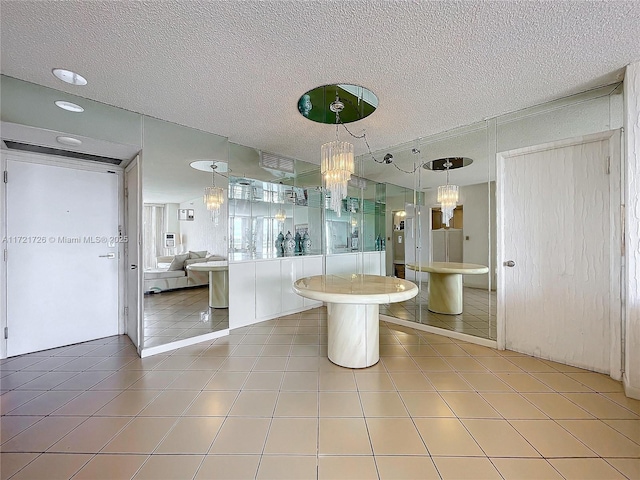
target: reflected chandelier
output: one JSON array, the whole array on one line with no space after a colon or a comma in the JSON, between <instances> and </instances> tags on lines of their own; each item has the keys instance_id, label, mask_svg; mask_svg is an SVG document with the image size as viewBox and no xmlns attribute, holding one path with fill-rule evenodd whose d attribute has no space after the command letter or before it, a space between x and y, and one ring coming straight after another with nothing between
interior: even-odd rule
<instances>
[{"instance_id":1,"label":"reflected chandelier","mask_svg":"<svg viewBox=\"0 0 640 480\"><path fill-rule=\"evenodd\" d=\"M325 187L330 194L330 207L340 218L342 201L347 195L347 184L355 170L354 157L354 148L351 143L339 141L338 134L338 127L340 123L339 116L340 112L344 109L344 105L337 96L335 101L331 103L330 108L336 115L336 140L322 145L321 148L321 173L324 179Z\"/></svg>"},{"instance_id":2,"label":"reflected chandelier","mask_svg":"<svg viewBox=\"0 0 640 480\"><path fill-rule=\"evenodd\" d=\"M206 206L207 210L211 211L215 213L219 212L220 208L224 202L224 189L220 187L215 187L215 171L218 166L214 163L211 164L212 174L212 186L206 187L204 193L203 201Z\"/></svg>"},{"instance_id":3,"label":"reflected chandelier","mask_svg":"<svg viewBox=\"0 0 640 480\"><path fill-rule=\"evenodd\" d=\"M283 223L286 219L286 213L284 209L280 209L276 212L275 217L275 218L278 222Z\"/></svg>"},{"instance_id":4,"label":"reflected chandelier","mask_svg":"<svg viewBox=\"0 0 640 480\"><path fill-rule=\"evenodd\" d=\"M459 187L456 185L449 184L449 170L453 165L449 159L447 159L443 166L446 170L446 185L438 187L437 197L437 201L440 205L442 214L442 222L448 227L453 214L454 209L456 208L459 196Z\"/></svg>"}]
</instances>

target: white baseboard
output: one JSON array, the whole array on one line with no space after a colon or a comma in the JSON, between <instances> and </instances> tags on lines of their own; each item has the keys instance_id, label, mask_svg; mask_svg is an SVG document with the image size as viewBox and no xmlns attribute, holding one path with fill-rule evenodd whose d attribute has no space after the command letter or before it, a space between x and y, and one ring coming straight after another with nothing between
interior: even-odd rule
<instances>
[{"instance_id":1,"label":"white baseboard","mask_svg":"<svg viewBox=\"0 0 640 480\"><path fill-rule=\"evenodd\" d=\"M626 378L623 378L623 383L625 395L630 398L640 400L640 388L636 387L629 386Z\"/></svg>"},{"instance_id":2,"label":"white baseboard","mask_svg":"<svg viewBox=\"0 0 640 480\"><path fill-rule=\"evenodd\" d=\"M140 353L140 357L143 358L171 351L188 346L207 341L214 340L214 339L229 335L229 328L214 332L172 342L147 348L143 348Z\"/></svg>"},{"instance_id":3,"label":"white baseboard","mask_svg":"<svg viewBox=\"0 0 640 480\"><path fill-rule=\"evenodd\" d=\"M448 330L428 325L426 325L389 316L388 315L380 314L380 318L385 322L392 323L439 335L448 337L491 348L497 349L497 341L482 338L458 332Z\"/></svg>"},{"instance_id":4,"label":"white baseboard","mask_svg":"<svg viewBox=\"0 0 640 480\"><path fill-rule=\"evenodd\" d=\"M247 320L237 323L230 324L230 328L233 330L240 328L257 324L270 320L276 319L282 317L299 313L309 310L317 308L323 306L323 302L318 302L318 305L305 306L295 309L263 317L255 318Z\"/></svg>"}]
</instances>

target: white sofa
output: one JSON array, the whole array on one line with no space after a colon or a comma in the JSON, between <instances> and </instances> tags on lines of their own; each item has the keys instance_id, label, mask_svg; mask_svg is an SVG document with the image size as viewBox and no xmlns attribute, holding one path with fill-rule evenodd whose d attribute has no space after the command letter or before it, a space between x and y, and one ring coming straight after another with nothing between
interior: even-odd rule
<instances>
[{"instance_id":1,"label":"white sofa","mask_svg":"<svg viewBox=\"0 0 640 480\"><path fill-rule=\"evenodd\" d=\"M195 286L208 285L208 273L193 271L186 268L189 264L213 261L226 260L224 256L210 255L206 252L190 252L182 255L162 256L156 257L156 268L144 270L144 293L158 293L163 291L172 290Z\"/></svg>"}]
</instances>

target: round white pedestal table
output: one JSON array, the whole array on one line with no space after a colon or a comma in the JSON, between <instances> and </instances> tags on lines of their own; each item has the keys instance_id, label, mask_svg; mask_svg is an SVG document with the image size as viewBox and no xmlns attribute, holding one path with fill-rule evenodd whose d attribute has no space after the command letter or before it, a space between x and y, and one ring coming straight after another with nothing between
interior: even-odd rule
<instances>
[{"instance_id":1,"label":"round white pedestal table","mask_svg":"<svg viewBox=\"0 0 640 480\"><path fill-rule=\"evenodd\" d=\"M229 302L228 261L224 260L213 261L189 264L186 268L196 271L204 271L208 272L209 278L209 306L212 308L228 308Z\"/></svg>"},{"instance_id":2,"label":"round white pedestal table","mask_svg":"<svg viewBox=\"0 0 640 480\"><path fill-rule=\"evenodd\" d=\"M448 314L459 314L463 312L463 298L462 275L477 274L483 274L489 271L488 266L466 263L444 262L431 262L423 265L411 264L407 264L406 267L412 270L429 273L428 291L428 310L435 313Z\"/></svg>"},{"instance_id":3,"label":"round white pedestal table","mask_svg":"<svg viewBox=\"0 0 640 480\"><path fill-rule=\"evenodd\" d=\"M328 306L328 359L337 365L349 368L366 368L379 362L379 304L393 303L410 299L418 295L418 287L411 282L399 278L370 275L346 274L344 275L322 275L302 278L293 283L293 289L297 294L310 299L326 302Z\"/></svg>"}]
</instances>

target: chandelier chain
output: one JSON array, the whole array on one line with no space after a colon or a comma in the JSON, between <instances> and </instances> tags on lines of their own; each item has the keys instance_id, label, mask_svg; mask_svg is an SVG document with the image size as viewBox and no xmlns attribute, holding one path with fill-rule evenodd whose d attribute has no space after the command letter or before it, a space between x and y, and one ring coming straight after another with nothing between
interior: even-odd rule
<instances>
[{"instance_id":1,"label":"chandelier chain","mask_svg":"<svg viewBox=\"0 0 640 480\"><path fill-rule=\"evenodd\" d=\"M367 148L368 153L373 160L377 163L382 164L387 163L383 160L380 160L375 157L368 142L365 131L362 135L355 135L348 129L344 123L340 122L340 124L347 132L351 137L359 139L363 139ZM394 163L391 165L401 172L409 174L414 174L417 170L423 166L425 162L421 162L415 166L413 170L406 170L400 167Z\"/></svg>"},{"instance_id":2,"label":"chandelier chain","mask_svg":"<svg viewBox=\"0 0 640 480\"><path fill-rule=\"evenodd\" d=\"M340 124L347 132L351 137L359 139L363 139L367 148L369 156L377 163L382 164L387 163L383 160L380 160L375 157L372 152L371 148L369 144L366 136L366 132L363 131L362 135L356 135L351 132L347 127L339 118L338 112L336 112L336 125ZM421 162L411 170L406 170L400 167L394 163L392 165L398 170L404 173L410 174L414 174L417 170L423 166L425 162ZM358 109L349 98L343 99L350 103L360 118L362 118Z\"/></svg>"}]
</instances>

